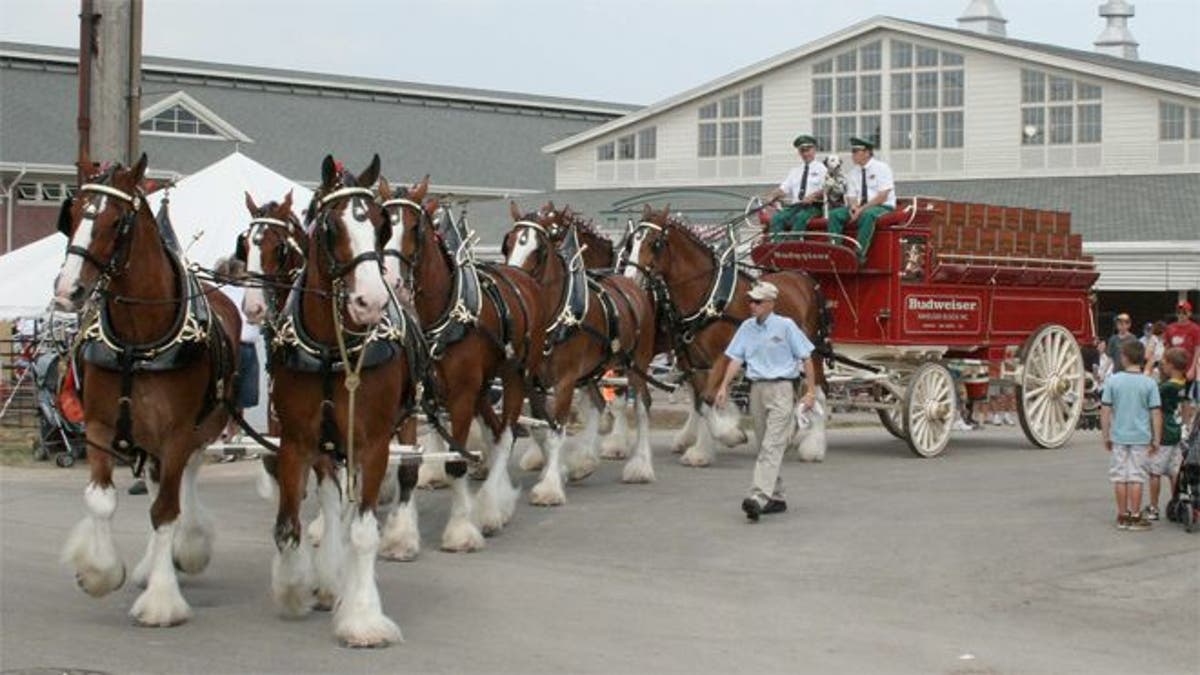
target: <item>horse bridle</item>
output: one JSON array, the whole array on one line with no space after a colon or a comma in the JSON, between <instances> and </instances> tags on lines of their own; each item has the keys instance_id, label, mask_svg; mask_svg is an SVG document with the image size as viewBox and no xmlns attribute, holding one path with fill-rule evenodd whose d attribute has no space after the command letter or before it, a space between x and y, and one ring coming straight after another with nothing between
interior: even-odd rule
<instances>
[{"instance_id":1,"label":"horse bridle","mask_svg":"<svg viewBox=\"0 0 1200 675\"><path fill-rule=\"evenodd\" d=\"M250 245L258 246L261 252L264 234L268 231L276 231L279 237L279 241L275 248L275 255L282 269L289 257L294 257L297 262L290 270L283 274L277 272L269 274L262 272L257 273L257 280L261 285L269 309L278 310L276 303L278 285L282 283L290 285L302 271L306 257L306 252L298 242L302 228L296 220L287 221L265 216L256 216L248 223L247 228L239 237L239 242L235 257L245 262ZM259 212L268 211L269 204Z\"/></svg>"},{"instance_id":2,"label":"horse bridle","mask_svg":"<svg viewBox=\"0 0 1200 675\"><path fill-rule=\"evenodd\" d=\"M101 261L88 250L69 241L65 255L76 255L95 267L100 273L100 283L118 274L128 261L129 235L135 223L143 198L138 190L131 194L110 186L98 183L87 183L78 188L79 193L96 193L113 197L127 206L130 210L118 218L114 250L108 261ZM92 211L91 216L94 220L99 214L90 202L83 207ZM69 211L72 199L68 198L63 205L64 214Z\"/></svg>"},{"instance_id":3,"label":"horse bridle","mask_svg":"<svg viewBox=\"0 0 1200 675\"><path fill-rule=\"evenodd\" d=\"M388 218L388 208L398 206L412 211L416 214L417 220L414 231L415 242L413 258L405 256L401 250L384 247L383 256L394 256L401 264L401 276L407 269L408 279L404 279L404 284L415 293L419 291L414 284L418 276L418 268L424 237L422 226L422 219L428 216L421 204L404 197L396 197L385 201L380 205ZM402 231L404 227L402 216L392 223L393 229L398 221Z\"/></svg>"},{"instance_id":4,"label":"horse bridle","mask_svg":"<svg viewBox=\"0 0 1200 675\"><path fill-rule=\"evenodd\" d=\"M520 230L532 230L535 236L539 235L545 239L545 247L539 246L535 264L529 272L536 278L540 278L548 261L549 254L556 249L551 231L539 223L526 219L515 221L513 228L514 233Z\"/></svg>"},{"instance_id":5,"label":"horse bridle","mask_svg":"<svg viewBox=\"0 0 1200 675\"><path fill-rule=\"evenodd\" d=\"M359 187L342 187L320 198L317 203L317 214L313 217L318 220L313 236L320 236L320 244L329 265L329 275L336 284L341 284L343 279L361 264L373 261L382 268L382 259L377 246L368 251L360 253L346 263L338 262L334 252L334 232L339 224L333 220L331 211L327 211L326 207L339 199L348 198L352 200L351 209L358 209L357 205L353 203L354 198L364 198L373 203L376 196L368 189Z\"/></svg>"}]
</instances>

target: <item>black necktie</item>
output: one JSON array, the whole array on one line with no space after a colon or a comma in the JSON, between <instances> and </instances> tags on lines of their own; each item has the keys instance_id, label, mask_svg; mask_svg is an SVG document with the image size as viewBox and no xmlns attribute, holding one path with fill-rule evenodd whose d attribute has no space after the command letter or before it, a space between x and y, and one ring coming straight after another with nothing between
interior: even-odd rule
<instances>
[{"instance_id":1,"label":"black necktie","mask_svg":"<svg viewBox=\"0 0 1200 675\"><path fill-rule=\"evenodd\" d=\"M809 172L809 165L807 162L804 167L804 171L797 201L803 200L806 193L806 189Z\"/></svg>"},{"instance_id":2,"label":"black necktie","mask_svg":"<svg viewBox=\"0 0 1200 675\"><path fill-rule=\"evenodd\" d=\"M868 195L866 167L864 165L861 169L861 183L860 206L865 206L868 200Z\"/></svg>"}]
</instances>

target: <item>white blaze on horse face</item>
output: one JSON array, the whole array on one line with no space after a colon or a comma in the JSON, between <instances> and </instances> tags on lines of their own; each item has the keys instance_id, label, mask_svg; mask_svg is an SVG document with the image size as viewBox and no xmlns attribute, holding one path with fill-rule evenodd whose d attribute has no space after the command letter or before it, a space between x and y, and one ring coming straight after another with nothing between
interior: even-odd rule
<instances>
[{"instance_id":1,"label":"white blaze on horse face","mask_svg":"<svg viewBox=\"0 0 1200 675\"><path fill-rule=\"evenodd\" d=\"M532 256L538 249L540 245L540 239L528 226L522 226L517 232L516 237L516 241L510 251L506 263L511 266L522 267Z\"/></svg>"},{"instance_id":2,"label":"white blaze on horse face","mask_svg":"<svg viewBox=\"0 0 1200 675\"><path fill-rule=\"evenodd\" d=\"M70 299L80 280L84 258L75 254L68 254L65 258L60 270L55 286L56 302L64 307L70 306L74 308L74 301ZM107 208L107 196L101 195L97 203L88 202L84 205L82 218L71 239L70 244L86 250L92 244L95 218Z\"/></svg>"},{"instance_id":3,"label":"white blaze on horse face","mask_svg":"<svg viewBox=\"0 0 1200 675\"><path fill-rule=\"evenodd\" d=\"M390 296L385 285L379 265L366 261L355 266L352 272L348 310L350 317L361 325L375 324L379 321ZM357 200L343 211L342 221L349 238L352 257L356 258L361 255L374 251L376 244L376 231L365 206L360 206Z\"/></svg>"},{"instance_id":4,"label":"white blaze on horse face","mask_svg":"<svg viewBox=\"0 0 1200 675\"><path fill-rule=\"evenodd\" d=\"M392 229L391 234L383 250L391 253L383 257L384 273L384 279L388 286L395 290L400 290L400 260L398 256L401 252L402 240L404 233L404 224L402 214L398 211L386 216L391 219Z\"/></svg>"},{"instance_id":5,"label":"white blaze on horse face","mask_svg":"<svg viewBox=\"0 0 1200 675\"><path fill-rule=\"evenodd\" d=\"M641 264L640 256L641 248L646 236L646 229L639 229L632 234L630 238L630 249L626 261L637 264L626 266L624 273L626 277L636 281L640 279L641 273L637 266Z\"/></svg>"},{"instance_id":6,"label":"white blaze on horse face","mask_svg":"<svg viewBox=\"0 0 1200 675\"><path fill-rule=\"evenodd\" d=\"M245 286L245 292L242 309L249 323L256 325L261 324L267 311L265 299L262 289L255 285ZM261 231L252 226L246 239L246 269L251 278L261 278L264 268L262 260Z\"/></svg>"}]
</instances>

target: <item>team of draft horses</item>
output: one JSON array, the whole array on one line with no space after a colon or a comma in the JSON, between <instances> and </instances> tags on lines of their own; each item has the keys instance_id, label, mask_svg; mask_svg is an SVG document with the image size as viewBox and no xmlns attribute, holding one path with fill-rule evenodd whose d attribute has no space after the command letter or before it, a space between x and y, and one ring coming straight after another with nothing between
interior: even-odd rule
<instances>
[{"instance_id":1,"label":"team of draft horses","mask_svg":"<svg viewBox=\"0 0 1200 675\"><path fill-rule=\"evenodd\" d=\"M271 591L283 613L297 617L316 609L332 610L335 636L347 646L380 646L401 640L400 629L383 612L375 578L375 558L411 560L420 549L415 492L417 464L400 462L398 499L381 526L376 519L393 439L414 446L418 410L441 432L428 434L427 450L444 442L462 459L444 464L453 501L440 548L460 552L477 550L512 518L519 493L507 472L516 426L526 400L538 424L521 468L542 470L529 501L546 507L565 503L564 481L584 479L598 466L597 438L603 406L595 381L608 369L622 370L635 394L636 441L628 449L624 432L599 444L608 458L627 458L622 480L636 484L654 481L649 435L648 367L654 355L672 351L694 392L695 405L673 445L686 465L711 463L714 439L731 446L745 439L735 425L722 424L709 402L723 370L724 348L749 310L745 295L750 282L727 252L716 251L668 212L647 207L614 258L614 245L565 208L522 213L512 204L513 226L503 239L504 265L476 261L465 226L428 194L428 180L398 189L381 177L379 156L355 176L327 155L312 202L303 209L288 196L259 206L248 194L249 223L236 245L249 273L244 306L246 319L263 325L281 437L268 465L279 492ZM196 497L196 476L203 450L228 424L236 377L240 314L228 298L187 268L162 236L140 188L148 161L144 154L134 167L112 165L101 171L85 155L80 163L83 185L63 206L60 228L70 240L54 292L58 307L85 312L78 358L82 363L90 480L85 490L86 515L71 532L63 552L82 590L99 597L120 587L128 576L110 529L117 501L111 474L116 460L144 463L152 496L150 538L131 581L144 588L130 610L138 624L163 627L185 622L191 613L175 574L202 572L211 558L212 524ZM781 290L777 308L821 343L826 334L819 287L801 272L764 274ZM322 530L302 529L299 510L314 473ZM565 427L577 388L583 426L568 448ZM471 423L482 423L487 452L476 454L466 449ZM498 412L489 395L496 380L503 390ZM487 477L473 496L467 474Z\"/></svg>"}]
</instances>

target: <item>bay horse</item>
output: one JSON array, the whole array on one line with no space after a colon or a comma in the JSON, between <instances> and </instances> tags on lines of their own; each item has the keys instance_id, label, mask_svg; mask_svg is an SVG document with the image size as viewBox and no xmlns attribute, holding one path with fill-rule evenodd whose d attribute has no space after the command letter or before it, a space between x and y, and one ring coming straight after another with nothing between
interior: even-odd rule
<instances>
[{"instance_id":1,"label":"bay horse","mask_svg":"<svg viewBox=\"0 0 1200 675\"><path fill-rule=\"evenodd\" d=\"M232 400L241 325L237 310L224 295L211 286L201 285L164 241L139 185L148 164L144 153L132 168L116 164L97 175L85 152L78 165L87 180L74 199L67 198L60 213L59 228L69 239L66 256L55 283L55 305L76 312L92 297L97 317L82 324L83 340L78 355L84 363L83 400L90 479L83 497L89 514L72 530L63 551L63 561L74 566L78 586L96 598L119 588L125 580L125 568L113 539L112 520L118 501L111 474L115 457L147 464L153 498L150 511L152 533L144 556L133 572L134 581L146 586L131 607L131 615L142 626L171 626L185 622L192 613L179 588L176 570L195 575L206 567L211 557L212 525L196 498L196 476L205 446L219 436L228 421L227 403Z\"/></svg>"},{"instance_id":2,"label":"bay horse","mask_svg":"<svg viewBox=\"0 0 1200 675\"><path fill-rule=\"evenodd\" d=\"M613 273L589 276L585 270L574 220L555 209L523 215L514 201L509 203L514 225L505 238L506 263L529 271L540 283L544 316L551 318L544 330L547 336L546 357L538 377L543 384L553 384L553 404L548 413L551 426L546 441L547 455L541 478L530 494L534 505L556 505L564 503L562 452L573 393L578 387L588 385L589 395L584 397L584 430L566 464L568 476L576 481L592 473L599 462L595 444L603 402L593 384L610 368L623 368L642 405L637 407L638 434L634 454L622 471L624 482L652 482L654 478L649 441L649 393L644 375L654 354L655 316L649 295L634 281ZM563 249L556 248L553 239L558 229L563 229Z\"/></svg>"},{"instance_id":3,"label":"bay horse","mask_svg":"<svg viewBox=\"0 0 1200 675\"><path fill-rule=\"evenodd\" d=\"M664 334L672 338L677 359L684 372L690 372L694 392L693 407L681 435L684 443L696 439L679 460L687 466L708 466L713 460L711 436L731 447L747 440L738 426L738 416L731 405L720 411L711 405L729 359L723 354L740 323L751 315L746 294L753 281L738 264L732 245L720 255L687 227L670 216L669 206L657 212L646 204L639 222L630 235L626 277L641 280L655 289L662 319L668 329ZM825 385L822 357L832 354L829 338L829 317L819 285L810 275L797 271L764 273L759 280L773 283L780 289L775 311L794 320L818 348L814 360L818 385ZM817 399L823 401L823 391L817 391Z\"/></svg>"},{"instance_id":4,"label":"bay horse","mask_svg":"<svg viewBox=\"0 0 1200 675\"><path fill-rule=\"evenodd\" d=\"M309 236L305 266L282 312L269 352L276 408L281 425L280 449L277 461L279 505L274 535L277 549L272 566L272 587L275 600L286 614L300 617L318 605L333 605L334 635L346 646L383 646L401 640L400 628L383 613L375 576L375 561L381 542L375 513L382 482L387 471L390 440L413 400L416 326L397 306L383 280L380 247L390 234L390 223L369 189L378 179L380 162L377 154L359 177L342 170L329 155L322 162L321 183L308 210ZM299 509L310 470L323 458L345 462L349 479L341 486L334 473L318 471L318 494L326 530L316 554L315 579L308 546L303 545Z\"/></svg>"},{"instance_id":5,"label":"bay horse","mask_svg":"<svg viewBox=\"0 0 1200 675\"><path fill-rule=\"evenodd\" d=\"M468 235L434 199L425 202L430 181L427 175L420 183L393 192L386 179L380 182L379 193L394 228L402 228L396 253L431 352L436 376L433 395L449 415L451 439L457 451L465 447L473 417L477 417L491 433L488 472L475 505L469 492L464 467L448 467L452 500L451 515L441 539L441 549L454 552L478 551L484 543L481 535L497 533L512 517L519 492L509 477L508 464L514 441L514 428L524 403L530 374L540 369L545 336L538 328L544 325L537 282L525 272L511 267L475 263ZM488 399L492 383L499 376L503 388L502 412L497 416ZM443 223L440 233L433 223L435 213ZM436 433L426 437L440 442Z\"/></svg>"}]
</instances>

